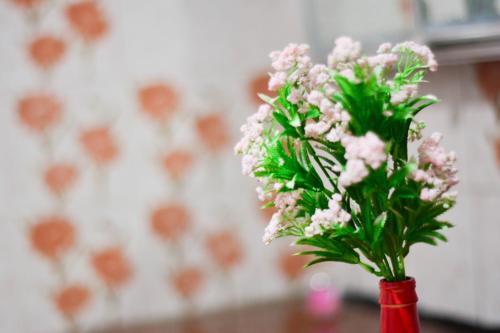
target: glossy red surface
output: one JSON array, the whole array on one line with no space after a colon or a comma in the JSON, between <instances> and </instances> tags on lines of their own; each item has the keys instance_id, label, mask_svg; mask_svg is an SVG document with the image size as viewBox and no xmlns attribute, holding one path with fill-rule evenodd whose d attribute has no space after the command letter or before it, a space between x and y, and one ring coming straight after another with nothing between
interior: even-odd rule
<instances>
[{"instance_id":1,"label":"glossy red surface","mask_svg":"<svg viewBox=\"0 0 500 333\"><path fill-rule=\"evenodd\" d=\"M410 278L404 281L392 282L381 280L379 285L380 289L380 295L379 299L380 307L380 333L420 333L420 326L417 308L417 303L418 299L415 288L416 284L414 278Z\"/></svg>"}]
</instances>

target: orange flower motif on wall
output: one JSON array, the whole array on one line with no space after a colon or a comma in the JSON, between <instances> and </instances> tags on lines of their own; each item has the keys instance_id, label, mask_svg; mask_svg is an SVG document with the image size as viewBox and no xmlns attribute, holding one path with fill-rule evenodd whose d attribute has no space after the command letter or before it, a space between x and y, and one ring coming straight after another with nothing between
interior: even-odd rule
<instances>
[{"instance_id":1,"label":"orange flower motif on wall","mask_svg":"<svg viewBox=\"0 0 500 333\"><path fill-rule=\"evenodd\" d=\"M116 288L121 286L130 280L132 276L132 268L128 260L120 247L112 247L100 251L96 253L94 253L91 259L92 265L96 273L102 281L104 281L109 287Z\"/></svg>"},{"instance_id":2,"label":"orange flower motif on wall","mask_svg":"<svg viewBox=\"0 0 500 333\"><path fill-rule=\"evenodd\" d=\"M155 84L152 84L141 88L138 93L138 98L142 111L149 115L151 117L156 120L163 120L175 112L178 107L179 99L177 92L169 85L162 83Z\"/></svg>"},{"instance_id":3,"label":"orange flower motif on wall","mask_svg":"<svg viewBox=\"0 0 500 333\"><path fill-rule=\"evenodd\" d=\"M58 163L50 166L46 171L44 177L45 183L47 186L54 194L61 195L69 189L74 183L77 177L77 170L75 166L71 164L65 163Z\"/></svg>"},{"instance_id":4,"label":"orange flower motif on wall","mask_svg":"<svg viewBox=\"0 0 500 333\"><path fill-rule=\"evenodd\" d=\"M17 109L21 122L36 132L43 132L58 122L61 118L62 108L58 99L53 96L48 94L41 93L39 94L31 94L21 98L18 102Z\"/></svg>"},{"instance_id":5,"label":"orange flower motif on wall","mask_svg":"<svg viewBox=\"0 0 500 333\"><path fill-rule=\"evenodd\" d=\"M258 94L262 93L268 96L272 97L276 96L276 93L268 90L268 86L269 76L267 73L262 73L250 81L249 88L249 96L251 100L255 105L259 105L265 103L259 98Z\"/></svg>"},{"instance_id":6,"label":"orange flower motif on wall","mask_svg":"<svg viewBox=\"0 0 500 333\"><path fill-rule=\"evenodd\" d=\"M65 316L65 317L72 318L82 311L88 304L91 298L90 290L86 287L78 284L67 286L55 294L54 297L55 304L59 312Z\"/></svg>"},{"instance_id":7,"label":"orange flower motif on wall","mask_svg":"<svg viewBox=\"0 0 500 333\"><path fill-rule=\"evenodd\" d=\"M220 266L225 269L228 269L237 265L242 262L243 254L242 249L240 243L235 234L228 230L226 230L208 236L206 243L207 248L214 261Z\"/></svg>"},{"instance_id":8,"label":"orange flower motif on wall","mask_svg":"<svg viewBox=\"0 0 500 333\"><path fill-rule=\"evenodd\" d=\"M65 52L65 45L64 41L56 37L48 35L43 35L36 38L30 43L29 48L29 53L31 58L35 64L42 68L46 69L51 67L55 65L61 59Z\"/></svg>"},{"instance_id":9,"label":"orange flower motif on wall","mask_svg":"<svg viewBox=\"0 0 500 333\"><path fill-rule=\"evenodd\" d=\"M179 203L168 203L157 208L152 212L150 221L151 221L152 230L162 239L168 241L176 241L181 236L186 233L190 223L190 215L186 207Z\"/></svg>"},{"instance_id":10,"label":"orange flower motif on wall","mask_svg":"<svg viewBox=\"0 0 500 333\"><path fill-rule=\"evenodd\" d=\"M112 135L109 127L104 126L88 129L83 131L80 137L80 140L86 152L93 160L99 164L106 164L114 160L118 155L119 151L117 145L113 136Z\"/></svg>"},{"instance_id":11,"label":"orange flower motif on wall","mask_svg":"<svg viewBox=\"0 0 500 333\"><path fill-rule=\"evenodd\" d=\"M66 253L75 243L75 228L66 218L58 216L51 216L40 219L35 225L31 226L30 233L30 238L33 248L42 255L52 260L57 260L62 255Z\"/></svg>"},{"instance_id":12,"label":"orange flower motif on wall","mask_svg":"<svg viewBox=\"0 0 500 333\"><path fill-rule=\"evenodd\" d=\"M199 117L196 122L196 128L201 141L205 144L207 148L213 152L219 151L225 148L229 143L229 130L225 121L221 113L212 113Z\"/></svg>"},{"instance_id":13,"label":"orange flower motif on wall","mask_svg":"<svg viewBox=\"0 0 500 333\"><path fill-rule=\"evenodd\" d=\"M304 256L296 256L286 252L281 254L279 258L279 266L280 270L284 277L290 280L295 280L303 274L305 270L304 266L310 261L310 257Z\"/></svg>"},{"instance_id":14,"label":"orange flower motif on wall","mask_svg":"<svg viewBox=\"0 0 500 333\"><path fill-rule=\"evenodd\" d=\"M170 177L177 179L182 177L191 167L193 163L193 156L189 151L180 149L169 152L163 159L162 162L164 169Z\"/></svg>"},{"instance_id":15,"label":"orange flower motif on wall","mask_svg":"<svg viewBox=\"0 0 500 333\"><path fill-rule=\"evenodd\" d=\"M183 298L188 299L192 298L195 294L199 292L203 285L204 281L204 275L201 269L194 267L189 267L181 270L173 274L171 281L172 284L177 293Z\"/></svg>"},{"instance_id":16,"label":"orange flower motif on wall","mask_svg":"<svg viewBox=\"0 0 500 333\"><path fill-rule=\"evenodd\" d=\"M40 0L11 0L12 3L24 9L30 9L34 7L42 1Z\"/></svg>"},{"instance_id":17,"label":"orange flower motif on wall","mask_svg":"<svg viewBox=\"0 0 500 333\"><path fill-rule=\"evenodd\" d=\"M101 9L98 5L96 1L89 1L85 0L83 1L79 1L69 5L66 9L66 16L72 28L86 40L92 42L102 38L109 30L108 24Z\"/></svg>"}]
</instances>

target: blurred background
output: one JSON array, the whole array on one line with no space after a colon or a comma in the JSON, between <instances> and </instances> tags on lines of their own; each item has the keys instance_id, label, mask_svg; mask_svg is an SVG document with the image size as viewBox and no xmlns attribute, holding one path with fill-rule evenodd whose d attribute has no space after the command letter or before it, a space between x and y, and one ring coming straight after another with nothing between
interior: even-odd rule
<instances>
[{"instance_id":1,"label":"blurred background","mask_svg":"<svg viewBox=\"0 0 500 333\"><path fill-rule=\"evenodd\" d=\"M307 258L290 256L296 251L286 239L267 247L261 243L261 234L272 212L259 210L253 182L240 175L239 159L231 151L239 136L239 127L258 105L257 92L267 92L268 53L291 42L309 42L315 60L324 62L337 36L348 35L361 40L369 53L381 42L411 39L430 44L441 66L424 89L444 101L421 115L428 123L427 135L437 129L445 134L445 145L458 153L461 179L459 203L446 217L457 226L447 232L450 242L437 248L417 246L408 259L408 273L416 278L424 332L476 332L500 329L500 216L500 61L500 1L494 0L336 0L147 0L0 0L0 332L39 333L66 332L316 332L377 332L377 280L358 268L340 264L327 264L303 271Z\"/></svg>"}]
</instances>

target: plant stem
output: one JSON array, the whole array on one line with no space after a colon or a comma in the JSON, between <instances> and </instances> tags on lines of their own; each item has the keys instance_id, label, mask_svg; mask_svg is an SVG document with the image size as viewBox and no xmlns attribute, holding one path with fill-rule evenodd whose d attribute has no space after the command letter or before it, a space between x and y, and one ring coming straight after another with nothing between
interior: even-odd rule
<instances>
[{"instance_id":1,"label":"plant stem","mask_svg":"<svg viewBox=\"0 0 500 333\"><path fill-rule=\"evenodd\" d=\"M338 189L336 185L331 178L328 172L326 171L321 162L317 156L316 153L310 143L306 140L302 142L304 142L308 151L309 151L309 155L313 157L313 158L320 168L325 175L331 185L332 185L333 189L338 191Z\"/></svg>"}]
</instances>

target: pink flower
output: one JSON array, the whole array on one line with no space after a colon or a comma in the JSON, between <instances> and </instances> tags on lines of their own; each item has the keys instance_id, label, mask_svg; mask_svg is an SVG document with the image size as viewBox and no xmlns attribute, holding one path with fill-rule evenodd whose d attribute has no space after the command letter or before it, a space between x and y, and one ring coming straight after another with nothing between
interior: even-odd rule
<instances>
[{"instance_id":1,"label":"pink flower","mask_svg":"<svg viewBox=\"0 0 500 333\"><path fill-rule=\"evenodd\" d=\"M310 83L313 88L316 87L320 87L325 84L329 80L330 76L328 70L328 69L325 65L319 64L315 64L310 70L308 74L308 77L310 81Z\"/></svg>"},{"instance_id":2,"label":"pink flower","mask_svg":"<svg viewBox=\"0 0 500 333\"><path fill-rule=\"evenodd\" d=\"M421 199L424 201L434 201L439 195L440 194L438 189L423 188L420 195L420 199Z\"/></svg>"},{"instance_id":3,"label":"pink flower","mask_svg":"<svg viewBox=\"0 0 500 333\"><path fill-rule=\"evenodd\" d=\"M355 75L354 71L353 70L349 68L344 68L346 69L342 69L339 74L344 77L349 81L353 83L359 83L360 81Z\"/></svg>"},{"instance_id":4,"label":"pink flower","mask_svg":"<svg viewBox=\"0 0 500 333\"><path fill-rule=\"evenodd\" d=\"M354 61L360 57L361 53L361 43L354 41L349 37L341 37L335 40L335 46L333 50L328 57L328 67L336 68L340 65L349 62Z\"/></svg>"},{"instance_id":5,"label":"pink flower","mask_svg":"<svg viewBox=\"0 0 500 333\"><path fill-rule=\"evenodd\" d=\"M314 138L318 138L325 133L331 128L331 124L327 122L323 121L314 122L314 120L310 119L306 121L305 131L305 135L308 137Z\"/></svg>"},{"instance_id":6,"label":"pink flower","mask_svg":"<svg viewBox=\"0 0 500 333\"><path fill-rule=\"evenodd\" d=\"M295 208L298 200L301 198L301 191L294 191L290 192L278 193L275 200L275 205L278 209L283 210L289 210Z\"/></svg>"},{"instance_id":7,"label":"pink flower","mask_svg":"<svg viewBox=\"0 0 500 333\"><path fill-rule=\"evenodd\" d=\"M272 61L272 66L276 71L280 71L285 72L291 69L294 65L298 63L302 64L307 63L310 59L305 55L309 50L309 46L306 44L297 44L291 43L282 51L274 51L270 53L270 57Z\"/></svg>"},{"instance_id":8,"label":"pink flower","mask_svg":"<svg viewBox=\"0 0 500 333\"><path fill-rule=\"evenodd\" d=\"M382 44L378 47L377 52L378 54L389 53L391 51L392 47L391 43L390 43L387 42Z\"/></svg>"},{"instance_id":9,"label":"pink flower","mask_svg":"<svg viewBox=\"0 0 500 333\"><path fill-rule=\"evenodd\" d=\"M431 183L432 181L432 177L425 171L420 169L416 169L411 175L411 178L416 181L418 182L427 183Z\"/></svg>"},{"instance_id":10,"label":"pink flower","mask_svg":"<svg viewBox=\"0 0 500 333\"><path fill-rule=\"evenodd\" d=\"M268 225L265 229L264 234L262 239L265 244L270 244L272 240L273 240L278 236L279 232L282 228L281 221L281 212L277 212L272 215L272 216L270 221Z\"/></svg>"},{"instance_id":11,"label":"pink flower","mask_svg":"<svg viewBox=\"0 0 500 333\"><path fill-rule=\"evenodd\" d=\"M347 161L346 166L346 171L342 172L339 178L339 182L343 187L347 187L353 184L359 183L369 174L368 170L362 160L356 159L352 159Z\"/></svg>"},{"instance_id":12,"label":"pink flower","mask_svg":"<svg viewBox=\"0 0 500 333\"><path fill-rule=\"evenodd\" d=\"M268 85L268 89L271 91L276 91L286 85L287 74L284 72L277 72L275 73L270 75L270 77Z\"/></svg>"},{"instance_id":13,"label":"pink flower","mask_svg":"<svg viewBox=\"0 0 500 333\"><path fill-rule=\"evenodd\" d=\"M385 151L385 145L383 141L378 138L378 136L371 132L368 133L361 137L345 136L342 140L342 144L346 150L345 156L347 160L355 159L359 159L363 161L373 169L378 169L387 158Z\"/></svg>"},{"instance_id":14,"label":"pink flower","mask_svg":"<svg viewBox=\"0 0 500 333\"><path fill-rule=\"evenodd\" d=\"M384 53L369 57L367 59L367 61L370 67L374 68L379 66L383 68L386 68L391 67L396 64L399 58L398 55L390 53Z\"/></svg>"},{"instance_id":15,"label":"pink flower","mask_svg":"<svg viewBox=\"0 0 500 333\"><path fill-rule=\"evenodd\" d=\"M455 165L456 161L456 156L454 152L448 152L440 145L443 135L436 132L422 142L418 149L419 157L419 169L412 173L411 178L418 182L432 186L429 188L423 188L420 195L421 199L427 201L433 201L439 199L449 200L453 201L456 196L455 192L449 190L458 183L457 169Z\"/></svg>"},{"instance_id":16,"label":"pink flower","mask_svg":"<svg viewBox=\"0 0 500 333\"><path fill-rule=\"evenodd\" d=\"M308 103L319 107L321 104L321 102L324 98L324 96L320 91L314 90L308 94L307 99Z\"/></svg>"},{"instance_id":17,"label":"pink flower","mask_svg":"<svg viewBox=\"0 0 500 333\"><path fill-rule=\"evenodd\" d=\"M253 173L257 168L260 162L261 158L263 158L264 157L256 154L247 154L242 157L242 174L245 175L249 175L247 176L253 175Z\"/></svg>"},{"instance_id":18,"label":"pink flower","mask_svg":"<svg viewBox=\"0 0 500 333\"><path fill-rule=\"evenodd\" d=\"M274 239L278 236L280 231L287 226L288 221L294 219L297 213L296 205L302 194L302 190L297 190L295 191L279 193L276 195L274 203L277 210L271 218L271 220L265 230L263 238L263 242L268 244Z\"/></svg>"},{"instance_id":19,"label":"pink flower","mask_svg":"<svg viewBox=\"0 0 500 333\"><path fill-rule=\"evenodd\" d=\"M431 163L434 166L439 168L443 166L447 161L450 158L454 159L454 153L449 158L444 148L440 144L443 137L442 133L434 132L430 137L424 140L418 149L420 165L421 164Z\"/></svg>"},{"instance_id":20,"label":"pink flower","mask_svg":"<svg viewBox=\"0 0 500 333\"><path fill-rule=\"evenodd\" d=\"M418 91L417 90L417 85L411 84L406 85L402 86L398 92L393 92L391 95L391 101L390 99L391 104L396 105L400 104L406 101L410 98L415 97Z\"/></svg>"},{"instance_id":21,"label":"pink flower","mask_svg":"<svg viewBox=\"0 0 500 333\"><path fill-rule=\"evenodd\" d=\"M288 97L287 98L288 101L293 104L297 104L301 99L302 101L303 96L302 95L298 89L292 89Z\"/></svg>"},{"instance_id":22,"label":"pink flower","mask_svg":"<svg viewBox=\"0 0 500 333\"><path fill-rule=\"evenodd\" d=\"M324 230L330 228L332 225L337 224L343 225L351 219L351 215L346 211L341 208L340 203L342 199L341 194L336 193L332 197L328 204L328 209L317 209L311 218L311 224L304 229L305 235L307 237L312 237L318 234L322 234Z\"/></svg>"},{"instance_id":23,"label":"pink flower","mask_svg":"<svg viewBox=\"0 0 500 333\"><path fill-rule=\"evenodd\" d=\"M436 71L438 65L434 55L431 50L427 46L418 44L412 41L408 41L403 43L397 44L391 51L400 53L405 51L409 51L413 53L420 61L422 66L428 67L432 71Z\"/></svg>"}]
</instances>

